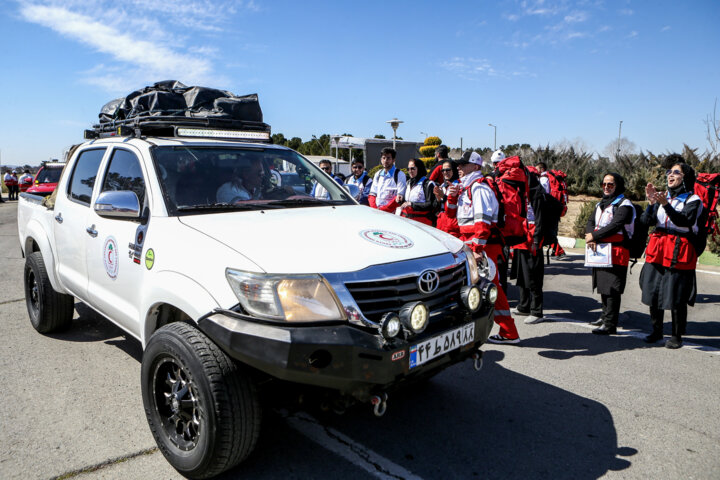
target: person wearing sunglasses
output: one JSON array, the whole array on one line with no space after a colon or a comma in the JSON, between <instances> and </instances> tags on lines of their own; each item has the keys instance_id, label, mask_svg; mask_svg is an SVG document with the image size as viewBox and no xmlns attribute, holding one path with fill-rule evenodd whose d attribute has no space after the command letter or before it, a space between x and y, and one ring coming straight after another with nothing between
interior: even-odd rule
<instances>
[{"instance_id":1,"label":"person wearing sunglasses","mask_svg":"<svg viewBox=\"0 0 720 480\"><path fill-rule=\"evenodd\" d=\"M440 209L438 215L436 228L457 237L461 236L456 216L449 216L446 210L449 208L456 209L458 204L453 204L447 203L448 195L448 188L452 185L459 185L458 167L454 161L448 159L440 165L440 170L442 177L441 185L435 185L433 192Z\"/></svg>"},{"instance_id":2,"label":"person wearing sunglasses","mask_svg":"<svg viewBox=\"0 0 720 480\"><path fill-rule=\"evenodd\" d=\"M427 178L427 170L423 161L419 159L415 158L410 160L407 167L409 178L404 198L407 200L400 206L400 215L417 221L424 224L434 226L436 222L436 214L438 209L438 205L433 191L435 184Z\"/></svg>"},{"instance_id":3,"label":"person wearing sunglasses","mask_svg":"<svg viewBox=\"0 0 720 480\"><path fill-rule=\"evenodd\" d=\"M648 343L655 343L663 338L663 322L664 310L671 310L672 324L672 336L664 343L667 348L675 349L682 347L682 337L685 333L687 321L687 306L694 306L697 288L695 271L697 260L697 254L693 242L698 231L697 221L702 211L702 199L693 193L696 179L695 171L677 153L667 157L666 162L672 165L667 172L667 192L658 191L655 185L648 183L645 189L649 204L641 218L641 223L656 227L650 235L645 254L646 258L640 276L643 303L649 306L653 332L644 339Z\"/></svg>"},{"instance_id":4,"label":"person wearing sunglasses","mask_svg":"<svg viewBox=\"0 0 720 480\"><path fill-rule=\"evenodd\" d=\"M359 195L356 199L363 205L369 205L368 198L372 185L372 179L366 174L363 160L359 159L355 159L352 163L352 174L345 181L345 185L354 185L358 187Z\"/></svg>"},{"instance_id":5,"label":"person wearing sunglasses","mask_svg":"<svg viewBox=\"0 0 720 480\"><path fill-rule=\"evenodd\" d=\"M313 187L310 194L315 198L322 200L330 200L330 194L324 186L318 182L316 182ZM326 159L322 159L318 164L321 170L332 177L338 184L343 185L344 181L332 173L332 163Z\"/></svg>"},{"instance_id":6,"label":"person wearing sunglasses","mask_svg":"<svg viewBox=\"0 0 720 480\"><path fill-rule=\"evenodd\" d=\"M591 324L597 326L591 333L601 335L616 334L621 303L621 296L625 289L628 266L630 258L629 251L626 247L626 239L632 236L634 230L635 210L631 202L624 197L625 185L623 177L616 173L607 173L602 180L603 197L596 207L587 224L585 239L587 247L595 251L600 244L610 244L611 264L606 267L592 267L592 288L601 295L602 311L601 317Z\"/></svg>"}]
</instances>

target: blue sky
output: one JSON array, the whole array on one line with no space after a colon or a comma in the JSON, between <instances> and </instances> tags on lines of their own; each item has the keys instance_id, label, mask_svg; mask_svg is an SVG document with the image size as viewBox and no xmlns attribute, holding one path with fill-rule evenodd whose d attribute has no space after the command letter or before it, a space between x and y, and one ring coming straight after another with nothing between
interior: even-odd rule
<instances>
[{"instance_id":1,"label":"blue sky","mask_svg":"<svg viewBox=\"0 0 720 480\"><path fill-rule=\"evenodd\" d=\"M705 120L720 93L720 1L580 1L560 0L343 2L158 0L121 2L74 0L22 1L0 0L0 152L2 164L34 164L51 157L59 157L63 149L82 140L82 131L96 121L100 107L108 101L159 80L176 79L188 85L201 85L230 90L237 94L258 93L266 121L278 132L308 140L314 134L347 132L361 137L393 133L385 122L395 116L404 121L397 134L408 140L423 140L422 132L439 136L452 147L483 147L493 145L493 124L497 125L497 144L528 143L532 146L570 144L601 154L617 138L620 119L623 137L640 149L657 153L681 150L684 142L701 152L707 149Z\"/></svg>"}]
</instances>

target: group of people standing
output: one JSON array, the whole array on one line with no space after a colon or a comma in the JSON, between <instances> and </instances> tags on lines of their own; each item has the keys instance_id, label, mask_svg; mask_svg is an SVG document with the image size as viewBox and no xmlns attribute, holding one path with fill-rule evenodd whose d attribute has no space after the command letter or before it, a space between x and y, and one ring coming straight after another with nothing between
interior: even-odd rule
<instances>
[{"instance_id":1,"label":"group of people standing","mask_svg":"<svg viewBox=\"0 0 720 480\"><path fill-rule=\"evenodd\" d=\"M681 347L687 324L687 307L694 305L697 289L696 277L698 220L702 212L703 205L700 197L693 193L697 175L693 168L686 164L680 155L673 154L666 160L672 165L667 172L667 191L661 191L652 183L647 183L646 190L648 205L637 220L645 227L654 227L645 250L645 262L640 274L641 300L649 308L653 331L643 339L648 343L655 343L663 339L663 318L665 310L671 310L672 332L664 346L674 349ZM629 238L633 235L636 222L636 210L629 200L624 197L625 185L623 177L616 173L608 173L602 178L603 195L587 225L585 241L589 248L596 249L599 244L607 243L611 245L611 268L593 268L592 285L602 297L602 316L594 323L597 327L592 333L605 334L615 334L617 328L622 294L625 288L628 266L630 258L627 246Z\"/></svg>"},{"instance_id":2,"label":"group of people standing","mask_svg":"<svg viewBox=\"0 0 720 480\"><path fill-rule=\"evenodd\" d=\"M22 185L24 191L33 184L33 177L27 168L22 175L19 170L15 171L8 169L4 175L3 178L4 183L8 190L8 200L17 200ZM0 203L3 203L2 195L0 193Z\"/></svg>"},{"instance_id":3,"label":"group of people standing","mask_svg":"<svg viewBox=\"0 0 720 480\"><path fill-rule=\"evenodd\" d=\"M433 226L459 238L472 250L477 260L487 256L496 266L493 281L498 288L494 319L500 331L489 337L488 342L518 344L520 340L513 316L525 316L524 324L543 322L543 286L544 270L543 247L556 242L558 215L554 215L546 165L525 166L518 156L506 158L500 149L492 154L493 173L482 174L483 160L479 153L467 151L459 160L449 160L447 147L441 145L436 151L437 165L430 173L421 159L411 159L408 166L408 177L394 165L396 153L392 148L384 148L381 154L382 168L370 179L361 160L352 163L353 173L344 183L358 187L361 203ZM645 263L640 276L643 303L649 306L653 330L644 340L651 344L663 339L663 312L670 309L672 316L672 334L665 344L669 348L680 348L687 323L687 306L694 304L696 292L695 268L697 256L692 240L702 208L701 198L693 194L695 172L678 154L670 157L673 165L667 173L667 192L661 192L650 182L645 190L649 204L638 220L634 205L624 196L625 182L620 174L608 172L602 182L603 196L587 224L585 241L588 248L594 250L600 245L609 244L612 262L604 268L592 268L592 289L601 295L602 315L594 323L593 334L608 335L616 333L630 257L628 243L633 234L636 220L654 229L647 246ZM519 304L511 311L506 294L508 278L515 279L520 292Z\"/></svg>"}]
</instances>

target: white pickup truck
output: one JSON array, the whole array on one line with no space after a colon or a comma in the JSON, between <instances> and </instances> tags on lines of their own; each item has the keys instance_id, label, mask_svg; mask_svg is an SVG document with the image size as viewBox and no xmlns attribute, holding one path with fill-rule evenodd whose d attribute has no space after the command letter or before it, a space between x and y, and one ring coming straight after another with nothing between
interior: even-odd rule
<instances>
[{"instance_id":1,"label":"white pickup truck","mask_svg":"<svg viewBox=\"0 0 720 480\"><path fill-rule=\"evenodd\" d=\"M379 416L386 409L387 391L410 382L427 378L448 366L473 357L479 367L480 347L490 334L496 291L462 242L432 227L359 205L348 191L294 150L253 140L253 132L227 132L197 129L167 137L144 136L140 129L86 141L71 152L55 193L50 199L23 193L18 204L19 239L26 262L24 280L27 306L32 326L42 333L61 331L72 325L75 301L83 302L136 338L143 345L142 392L147 419L160 450L179 472L194 479L218 474L243 460L255 446L261 423L260 393L270 383L287 387L286 391L308 385L345 406L352 402L369 402ZM327 189L326 201L308 195L315 182Z\"/></svg>"}]
</instances>

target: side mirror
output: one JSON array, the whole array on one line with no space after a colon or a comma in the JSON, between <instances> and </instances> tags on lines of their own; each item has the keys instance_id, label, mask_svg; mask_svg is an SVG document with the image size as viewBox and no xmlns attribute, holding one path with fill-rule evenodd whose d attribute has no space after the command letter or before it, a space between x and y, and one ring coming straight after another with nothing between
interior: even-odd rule
<instances>
[{"instance_id":1,"label":"side mirror","mask_svg":"<svg viewBox=\"0 0 720 480\"><path fill-rule=\"evenodd\" d=\"M95 212L100 216L108 218L133 219L140 219L140 209L139 200L135 192L129 191L108 191L100 193L94 205Z\"/></svg>"},{"instance_id":2,"label":"side mirror","mask_svg":"<svg viewBox=\"0 0 720 480\"><path fill-rule=\"evenodd\" d=\"M360 190L357 185L347 184L348 185L344 185L345 189L349 192L350 196L356 199L358 201L361 195L361 194Z\"/></svg>"}]
</instances>

